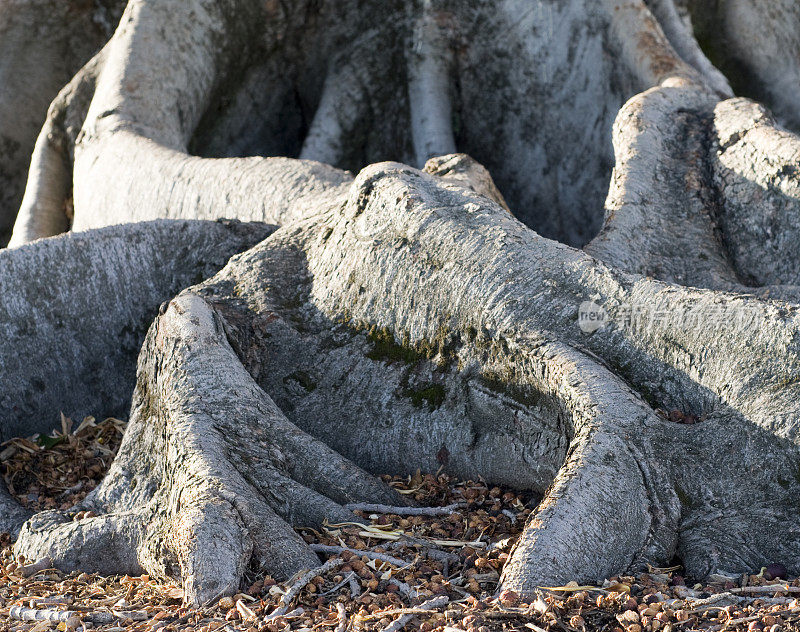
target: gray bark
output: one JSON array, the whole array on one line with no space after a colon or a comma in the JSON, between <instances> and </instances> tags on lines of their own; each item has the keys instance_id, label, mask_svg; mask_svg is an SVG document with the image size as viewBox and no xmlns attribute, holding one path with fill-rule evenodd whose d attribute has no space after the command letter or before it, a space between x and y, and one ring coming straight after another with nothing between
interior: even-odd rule
<instances>
[{"instance_id":1,"label":"gray bark","mask_svg":"<svg viewBox=\"0 0 800 632\"><path fill-rule=\"evenodd\" d=\"M795 130L800 129L800 28L800 6L792 0L682 0L683 4L688 5L688 12L695 31L714 63L726 73L737 94L760 100L767 104L783 123Z\"/></svg>"},{"instance_id":2,"label":"gray bark","mask_svg":"<svg viewBox=\"0 0 800 632\"><path fill-rule=\"evenodd\" d=\"M352 168L388 158L415 164L433 152L452 152L447 128L458 146L486 166L521 219L546 236L582 246L598 231L602 217L601 205L613 159L608 133L617 112L628 97L665 80L702 81L702 74L675 54L661 29L642 2L505 3L433 2L418 14L405 3L344 4L324 1L311 9L303 2L293 3L291 12L259 13L260 5L244 0L233 2L230 9L209 0L179 13L158 2L131 2L103 68L75 155L74 229L161 217L236 217L282 223L289 205L324 175L306 164L259 158L204 160L186 154L189 145L195 154L210 155L232 145L236 121L279 117L289 125L297 109L278 96L287 92L287 77L294 80L298 99L316 108L307 145L285 139L282 147L270 142L264 150L308 158L337 159L336 166ZM15 243L45 235L19 226ZM283 179L272 191L260 192L264 181ZM441 47L454 49L452 62L442 59ZM238 137L250 138L252 132L238 123ZM267 55L252 44L266 39ZM137 38L148 38L150 46L135 46ZM245 73L238 86L228 78ZM236 179L239 187L217 185ZM301 108L295 116L313 118ZM396 43L392 46L375 46L376 41ZM106 182L118 182L112 194ZM143 80L158 75L160 82Z\"/></svg>"},{"instance_id":3,"label":"gray bark","mask_svg":"<svg viewBox=\"0 0 800 632\"><path fill-rule=\"evenodd\" d=\"M47 235L66 221L54 200L67 195L63 174L72 171L73 231L154 219L210 219L227 216L282 225L273 235L163 306L141 347L129 426L119 454L104 482L74 510L34 515L22 529L16 550L31 558L49 555L58 566L181 578L193 604L235 591L251 559L282 577L318 562L291 526L352 517L343 506L352 501L399 502L372 474L437 469L443 445L450 473L524 487L543 496L504 570L501 586L529 595L540 585L593 580L681 557L689 574L754 570L774 559L800 574L800 415L796 137L750 100L730 97L730 87L692 38L685 3L631 0L548 2L295 3L288 5L209 0L132 0L112 41L58 98L48 121L64 143L67 169L48 169L50 150L42 144L13 244ZM580 305L588 300L604 307L607 323L592 331L579 327ZM339 169L390 158L413 164L454 148L471 153L434 156L421 171L397 162L379 162L353 173ZM675 408L701 421L677 424L662 413ZM120 246L119 266L141 256L131 246ZM46 247L47 241L5 253L9 259ZM176 271L193 267L170 248ZM80 509L93 509L97 518L72 520ZM781 15L759 5L765 24ZM37 400L52 408L54 389ZM19 349L35 348L16 332ZM27 364L18 383L32 384Z\"/></svg>"},{"instance_id":4,"label":"gray bark","mask_svg":"<svg viewBox=\"0 0 800 632\"><path fill-rule=\"evenodd\" d=\"M116 26L123 4L122 0L103 0L96 2L64 2L53 0L3 0L0 4L0 127L0 245L7 243L25 188L25 179L35 142L51 101L77 71L108 39Z\"/></svg>"},{"instance_id":5,"label":"gray bark","mask_svg":"<svg viewBox=\"0 0 800 632\"><path fill-rule=\"evenodd\" d=\"M0 349L0 373L3 385L0 400L0 441L37 432L46 432L56 425L59 411L77 418L100 411L110 415L126 416L135 380L135 361L147 330L160 305L184 287L219 270L232 255L251 246L270 233L269 226L228 222L160 221L107 228L43 240L21 248L0 251L0 335L5 342Z\"/></svg>"}]
</instances>

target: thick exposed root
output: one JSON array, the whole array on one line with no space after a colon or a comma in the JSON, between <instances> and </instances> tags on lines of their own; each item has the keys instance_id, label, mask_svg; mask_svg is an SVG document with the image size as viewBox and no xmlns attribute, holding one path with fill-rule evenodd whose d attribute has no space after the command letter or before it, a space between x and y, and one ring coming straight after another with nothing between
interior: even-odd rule
<instances>
[{"instance_id":1,"label":"thick exposed root","mask_svg":"<svg viewBox=\"0 0 800 632\"><path fill-rule=\"evenodd\" d=\"M491 176L484 166L465 154L452 154L448 155L442 155L432 158L425 163L424 172L438 176L445 181L452 181L487 197L502 207L511 212L502 194L496 186Z\"/></svg>"},{"instance_id":2,"label":"thick exposed root","mask_svg":"<svg viewBox=\"0 0 800 632\"><path fill-rule=\"evenodd\" d=\"M778 297L796 298L800 267L796 215L800 182L795 166L800 154L800 138L779 126L764 108L746 99L720 100L699 88L659 87L636 96L621 109L613 132L617 161L606 206L605 227L585 250L618 269L681 284L748 293L769 290Z\"/></svg>"},{"instance_id":3,"label":"thick exposed root","mask_svg":"<svg viewBox=\"0 0 800 632\"><path fill-rule=\"evenodd\" d=\"M606 218L603 231L586 247L586 251L620 270L654 277L668 282L712 288L733 288L739 283L716 224L717 218L723 211L716 196L708 162L709 127L717 97L698 87L658 87L636 96L621 109L614 127L616 164L606 205Z\"/></svg>"},{"instance_id":4,"label":"thick exposed root","mask_svg":"<svg viewBox=\"0 0 800 632\"><path fill-rule=\"evenodd\" d=\"M361 76L358 69L345 64L344 67L331 70L326 78L321 98L307 135L304 140L300 158L335 165L340 165L346 162L351 152L349 145L351 137L359 133L359 127L364 125L368 109L369 98L364 84L367 79Z\"/></svg>"},{"instance_id":5,"label":"thick exposed root","mask_svg":"<svg viewBox=\"0 0 800 632\"><path fill-rule=\"evenodd\" d=\"M97 77L101 70L105 59L105 48L89 61L61 91L49 108L47 118L34 147L24 196L14 224L14 231L9 242L9 247L21 245L40 238L53 236L65 232L70 228L72 217L72 174L74 159L74 147L95 91Z\"/></svg>"},{"instance_id":6,"label":"thick exposed root","mask_svg":"<svg viewBox=\"0 0 800 632\"><path fill-rule=\"evenodd\" d=\"M376 3L349 8L333 2L295 3L285 13L250 0L237 0L225 11L212 0L188 0L178 8L155 0L134 0L127 9L125 25L109 44L106 61L75 152L75 229L163 217L211 219L221 217L281 223L310 213L337 188L350 181L345 175L310 163L258 158L209 160L189 156L187 151L230 145L234 120L246 114L311 120L306 138L267 141L270 151L320 160L351 168L389 158L422 165L431 156L465 150L489 167L519 218L546 234L580 246L597 232L602 218L600 204L613 158L607 132L620 105L637 92L668 81L704 86L707 74L680 58L643 0L574 1L532 10L527 3L460 2ZM22 241L57 228L30 229L46 222L26 213L18 229ZM294 90L301 112L282 112L273 100ZM36 188L63 190L56 173L51 184L36 181L29 187L31 200L38 200ZM253 69L240 87L230 80L248 67ZM215 127L209 120L216 113L228 122ZM133 77L160 76L160 82L145 82ZM267 53L251 43L265 38ZM259 77L269 85L254 86Z\"/></svg>"},{"instance_id":7,"label":"thick exposed root","mask_svg":"<svg viewBox=\"0 0 800 632\"><path fill-rule=\"evenodd\" d=\"M452 126L453 115L451 79L454 75L454 47L448 30L453 28L454 16L434 11L430 0L425 0L422 12L412 28L412 42L408 56L409 97L412 138L416 159L416 165L421 168L431 157L455 153L456 147Z\"/></svg>"},{"instance_id":8,"label":"thick exposed root","mask_svg":"<svg viewBox=\"0 0 800 632\"><path fill-rule=\"evenodd\" d=\"M9 533L13 536L17 535L24 522L30 517L30 512L26 510L13 498L3 484L0 488L0 531Z\"/></svg>"},{"instance_id":9,"label":"thick exposed root","mask_svg":"<svg viewBox=\"0 0 800 632\"><path fill-rule=\"evenodd\" d=\"M718 104L714 109L712 139L708 159L723 210L718 219L726 245L737 271L755 287L785 284L800 285L800 221L798 214L800 210L800 138L779 126L763 107L747 99L732 99Z\"/></svg>"},{"instance_id":10,"label":"thick exposed root","mask_svg":"<svg viewBox=\"0 0 800 632\"><path fill-rule=\"evenodd\" d=\"M644 0L660 25L667 39L680 57L702 74L708 86L722 97L730 97L734 95L726 77L709 61L695 38L689 21L684 21L679 14L674 0Z\"/></svg>"},{"instance_id":11,"label":"thick exposed root","mask_svg":"<svg viewBox=\"0 0 800 632\"><path fill-rule=\"evenodd\" d=\"M50 557L57 566L88 568L100 571L131 572L143 569L156 576L176 576L183 579L187 601L198 604L237 590L242 574L252 559L280 577L288 577L298 570L315 566L319 561L289 525L318 525L323 519L356 520L355 516L338 504L371 499L398 504L403 501L392 491L292 425L244 369L225 338L225 323L200 297L189 293L174 300L153 326L143 349L131 419L119 455L102 485L73 510L90 509L103 516L70 523L68 515L51 512L38 515L25 526L15 548L29 558ZM322 488L333 500L313 490Z\"/></svg>"},{"instance_id":12,"label":"thick exposed root","mask_svg":"<svg viewBox=\"0 0 800 632\"><path fill-rule=\"evenodd\" d=\"M445 467L454 474L519 485L545 495L506 567L502 585L528 595L539 585L593 579L681 556L689 572L744 571L776 559L800 573L800 321L795 230L797 140L748 100L719 101L727 88L690 40L671 3L618 0L553 2L546 11L522 11L528 3L423 3L421 7L389 6L371 37L384 39L388 51L415 43L385 92L370 85L381 53L355 61L369 39L358 37L321 81L305 155L336 161L384 152L420 162L434 153L466 147L485 157L520 218L575 245L585 243L600 223L593 206L610 160L603 136L622 101L644 89L620 111L614 131L617 160L603 231L583 252L538 236L513 217L485 168L462 154L432 158L422 172L395 162L371 165L356 177L324 164L285 158L207 159L188 155L193 133L222 90L225 73L260 54L248 45L261 25L297 77L319 66L291 54L293 14L280 21L259 3L238 0L225 6L211 0L134 0L107 53L75 152L75 229L154 218L235 216L284 224L270 239L231 261L216 277L175 298L152 325L140 358L130 426L108 478L78 507L100 515L74 522L74 512L38 514L24 525L16 549L30 558L48 555L59 565L93 567L94 551L109 549L115 570L181 578L188 601L198 604L236 590L245 567L253 561L281 577L319 562L291 527L354 518L343 506L357 500L401 502L369 473ZM393 126L410 122L411 136L383 145L388 132L352 139L348 131L372 116L383 95ZM29 401L28 418L54 402L32 394L38 383L28 368L8 406ZM169 262L148 255L153 266L146 296L134 304L150 310ZM95 350L134 317L127 313L93 329ZM349 32L343 20L321 40L321 58ZM677 408L701 423L682 426L659 413ZM44 318L45 341L56 340L60 311ZM24 361L53 373L46 347ZM793 302L770 301L745 292L762 286ZM126 245L111 269L144 254ZM606 316L603 328L583 320L590 300L593 314ZM187 284L185 256L170 289ZM9 270L14 283L33 285L24 271ZM66 376L85 375L81 353ZM163 82L139 82L167 66ZM200 265L203 247L193 243L188 251ZM93 397L119 393L101 382ZM77 407L96 401L78 389ZM325 17L333 4L321 2L313 10ZM531 99L530 88L545 85L539 99Z\"/></svg>"},{"instance_id":13,"label":"thick exposed root","mask_svg":"<svg viewBox=\"0 0 800 632\"><path fill-rule=\"evenodd\" d=\"M588 348L658 404L709 415L709 424L725 422L725 433L747 453L745 461L779 451L786 456L787 472L794 471L798 461L795 406L790 385L776 386L776 375L793 376L799 355L795 344L797 323L784 306L712 292L684 290L649 280L620 277L589 258L531 234L486 201L438 188L434 181L402 166L382 165L365 170L357 179L343 220L324 241L308 239L306 249L312 280L313 303L332 317L337 314L393 330L395 339L413 347L442 338L442 331L487 331L490 340L507 340L516 372L529 360L534 377L545 366L524 355L522 340L557 337L577 348ZM609 481L590 493L583 506L637 506L636 494L646 494L653 509L645 526L660 525L653 533L629 523L630 530L609 531L597 548L610 554L625 549L630 565L669 556L676 531L680 533L677 514L701 516L710 500L677 510L675 480L682 486L692 481L690 459L671 453L672 436L684 438L683 427L655 417L645 404L608 375L586 391L591 403L587 410L566 383L552 389L553 397L560 398L575 450L591 419L609 447L619 442L635 455L619 475L627 481L635 463L643 472L639 492L614 492L616 482ZM773 531L769 539L749 537L736 553L724 558L729 563L777 554L797 565L796 550ZM579 303L591 296L608 307L613 322L591 335L582 334L574 319ZM709 465L693 488L704 487L715 467L730 472L718 459L746 467L733 450L723 456L703 454ZM545 577L567 579L580 573L565 554L563 563ZM708 568L712 554L694 548L693 568ZM703 366L692 364L682 349L703 349ZM735 507L736 485L718 482L720 491ZM652 306L652 310L624 318L624 306ZM721 301L734 315L728 320L712 319ZM779 513L796 511L793 502L781 492ZM523 565L530 584L537 582L539 565ZM585 513L564 509L575 523L588 520ZM764 471L763 490L776 483L777 475ZM619 563L599 556L597 572ZM601 369L589 367L578 376L588 382L587 372L602 373ZM684 446L681 455L697 455L697 448ZM782 483L794 489L796 478L786 476ZM587 459L584 467L600 467L596 459ZM632 401L630 413L620 408L625 400ZM632 550L629 538L645 544ZM564 480L581 479L567 471ZM360 231L371 226L368 240ZM747 387L731 388L731 380ZM683 321L692 313L691 328ZM755 353L764 364L752 362ZM540 381L532 390L544 390ZM508 373L503 382L514 383Z\"/></svg>"},{"instance_id":14,"label":"thick exposed root","mask_svg":"<svg viewBox=\"0 0 800 632\"><path fill-rule=\"evenodd\" d=\"M116 227L39 241L21 248L0 251L0 335L8 342L0 346L0 440L49 431L57 421L58 411L81 418L86 414L126 415L135 381L135 361L148 326L160 306L180 289L219 270L230 256L257 243L272 231L269 226L234 222L163 221Z\"/></svg>"},{"instance_id":15,"label":"thick exposed root","mask_svg":"<svg viewBox=\"0 0 800 632\"><path fill-rule=\"evenodd\" d=\"M487 198L469 188L390 162L368 168L355 179L344 208L281 229L257 247L235 258L216 278L174 300L152 328L141 356L132 420L109 477L82 505L106 516L147 515L146 526L129 548L146 572L182 578L190 601L201 602L234 589L251 558L282 576L317 562L289 526L350 517L342 505L353 500L392 501L390 492L346 459L373 471L437 467L519 485L547 495L526 528L505 571L503 586L528 595L539 585L597 578L666 561L678 552L691 572L741 571L778 558L793 572L800 570L797 525L800 455L789 386L774 393L775 375L791 375L800 353L782 339L796 339L797 324L782 305L705 290L690 290L616 273L580 252L536 236ZM660 304L684 312L695 309L701 322L719 302L750 315L743 320L685 331L678 321L625 322L616 311L626 303ZM75 563L61 543L65 526L35 518L24 529L17 548L31 558L46 554L65 565ZM574 319L589 290L614 319L592 334L583 333ZM689 410L703 421L691 426L669 421L654 406ZM683 348L704 350L703 372L674 351L680 331ZM757 468L756 463L779 456L782 468ZM780 345L780 364L764 363ZM709 527L710 516L722 516L724 527Z\"/></svg>"}]
</instances>

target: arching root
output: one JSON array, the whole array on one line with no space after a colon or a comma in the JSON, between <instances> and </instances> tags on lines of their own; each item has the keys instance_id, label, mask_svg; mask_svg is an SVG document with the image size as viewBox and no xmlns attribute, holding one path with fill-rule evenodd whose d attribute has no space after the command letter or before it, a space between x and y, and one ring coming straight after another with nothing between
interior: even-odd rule
<instances>
[{"instance_id":1,"label":"arching root","mask_svg":"<svg viewBox=\"0 0 800 632\"><path fill-rule=\"evenodd\" d=\"M292 425L245 371L225 338L223 321L200 297L188 293L174 300L151 329L142 353L139 378L129 425L117 459L102 485L68 514L53 512L38 515L23 527L15 550L34 560L48 555L56 566L131 573L144 570L156 576L182 577L187 601L197 605L235 590L251 558L284 579L298 570L315 566L319 561L289 525L319 524L323 519L354 520L355 516L314 489L322 489L342 503L375 499L384 502L403 502L395 493ZM81 507L103 515L76 523L68 521Z\"/></svg>"},{"instance_id":2,"label":"arching root","mask_svg":"<svg viewBox=\"0 0 800 632\"><path fill-rule=\"evenodd\" d=\"M760 372L780 373L799 352L784 346L784 367L752 364L753 350L762 349L765 357L799 326L774 304L706 290L690 290L615 273L587 255L534 235L488 198L467 187L400 165L389 163L372 166L356 178L343 209L281 229L257 247L233 259L217 277L173 300L151 329L142 352L132 417L119 454L105 482L80 505L106 517L86 527L107 545L102 526L123 516L135 538L118 537L118 561L133 559L148 573L182 578L188 600L197 603L237 589L242 572L251 559L282 576L318 562L290 526L351 518L342 505L357 500L399 502L357 464L372 472L445 466L451 472L518 484L546 495L543 503L532 516L506 568L502 586L529 595L540 585L592 579L669 560L677 551L692 572L748 570L761 561L778 558L793 572L800 567L798 513L800 453L793 413L781 422L772 413L785 409ZM615 318L619 304L658 300L679 310L691 305L702 315L716 301L727 301L754 316L718 329L699 330L683 344L705 350L705 367L724 362L731 376L720 383L721 371L698 372L666 343L682 330L680 322L652 320L646 325ZM62 542L74 528L63 514L32 518L16 546L30 558L46 555L67 566L76 560ZM589 285L614 319L593 333L582 333L574 317ZM680 408L701 418L699 425L675 424L653 407ZM709 528L709 519L724 513L724 528ZM757 463L778 458L781 468L757 468ZM729 379L749 387L731 391ZM436 308L436 300L447 300L448 310Z\"/></svg>"},{"instance_id":3,"label":"arching root","mask_svg":"<svg viewBox=\"0 0 800 632\"><path fill-rule=\"evenodd\" d=\"M92 415L126 416L135 382L135 362L148 327L160 305L188 285L219 270L232 255L256 244L272 232L273 227L235 222L162 221L120 226L41 240L24 247L0 251L0 337L8 343L0 345L0 440L51 431L60 411L76 418Z\"/></svg>"}]
</instances>

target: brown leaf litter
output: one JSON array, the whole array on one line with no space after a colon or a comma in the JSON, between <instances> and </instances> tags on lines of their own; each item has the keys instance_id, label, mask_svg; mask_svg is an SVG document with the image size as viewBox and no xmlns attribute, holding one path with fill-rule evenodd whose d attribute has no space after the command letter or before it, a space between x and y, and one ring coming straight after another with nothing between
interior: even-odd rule
<instances>
[{"instance_id":1,"label":"brown leaf litter","mask_svg":"<svg viewBox=\"0 0 800 632\"><path fill-rule=\"evenodd\" d=\"M510 590L496 595L499 577L511 550L538 498L478 481L456 481L445 473L383 478L418 506L439 508L417 512L371 504L352 509L369 524L350 522L299 530L326 563L283 584L255 571L248 573L242 591L203 608L184 608L181 587L160 578L123 576L103 577L82 572L64 573L49 567L48 560L26 560L13 556L9 535L0 536L0 630L35 632L94 629L109 632L201 631L294 632L397 632L402 629L426 632L493 632L518 630L525 632L687 632L698 629L711 632L800 630L800 581L783 579L781 565L773 565L757 574L737 576L713 575L704 582L688 586L678 567L656 568L635 576L613 577L598 585L545 587L534 601L522 602ZM91 417L78 424L62 417L61 429L49 436L10 440L0 448L0 465L8 487L24 506L34 510L71 507L100 482L118 447L125 424L115 418L97 422Z\"/></svg>"}]
</instances>

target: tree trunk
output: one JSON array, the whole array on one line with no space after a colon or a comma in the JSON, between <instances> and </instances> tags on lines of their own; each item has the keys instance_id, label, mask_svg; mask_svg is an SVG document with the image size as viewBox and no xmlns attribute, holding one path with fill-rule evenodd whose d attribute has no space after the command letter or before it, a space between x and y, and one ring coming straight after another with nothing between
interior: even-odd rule
<instances>
[{"instance_id":1,"label":"tree trunk","mask_svg":"<svg viewBox=\"0 0 800 632\"><path fill-rule=\"evenodd\" d=\"M82 65L107 41L118 21L124 3L120 0L99 0L93 3L82 0L1 0L0 5L0 140L0 245L5 245L9 238L25 187L25 179L35 142L51 101Z\"/></svg>"},{"instance_id":2,"label":"tree trunk","mask_svg":"<svg viewBox=\"0 0 800 632\"><path fill-rule=\"evenodd\" d=\"M596 579L681 557L689 574L751 570L776 559L800 574L800 349L797 137L776 123L762 106L734 94L691 34L686 6L669 0L570 2L260 3L249 0L132 0L113 39L57 98L41 140L58 132L70 155L66 168L48 169L48 146L40 143L12 243L18 245L53 232L68 220L58 210L73 188L75 230L156 219L237 218L282 226L212 277L185 254L175 257L174 289L196 283L160 309L140 352L130 422L119 454L104 482L72 511L39 513L24 525L15 547L29 559L49 555L59 566L182 578L188 602L201 603L234 590L252 561L282 577L319 562L291 527L354 517L342 506L355 500L401 502L373 474L437 469L441 463L453 474L523 487L544 495L504 569L501 586L530 596L537 586ZM113 316L114 323L141 322L147 310ZM763 23L788 17L761 4ZM53 389L30 406L57 407ZM50 240L5 254L45 252ZM120 245L119 266L139 255ZM68 375L80 376L88 360L79 359ZM14 333L19 349L34 343ZM89 508L97 518L72 519ZM23 390L34 376L21 370ZM81 394L79 406L98 401Z\"/></svg>"}]
</instances>

